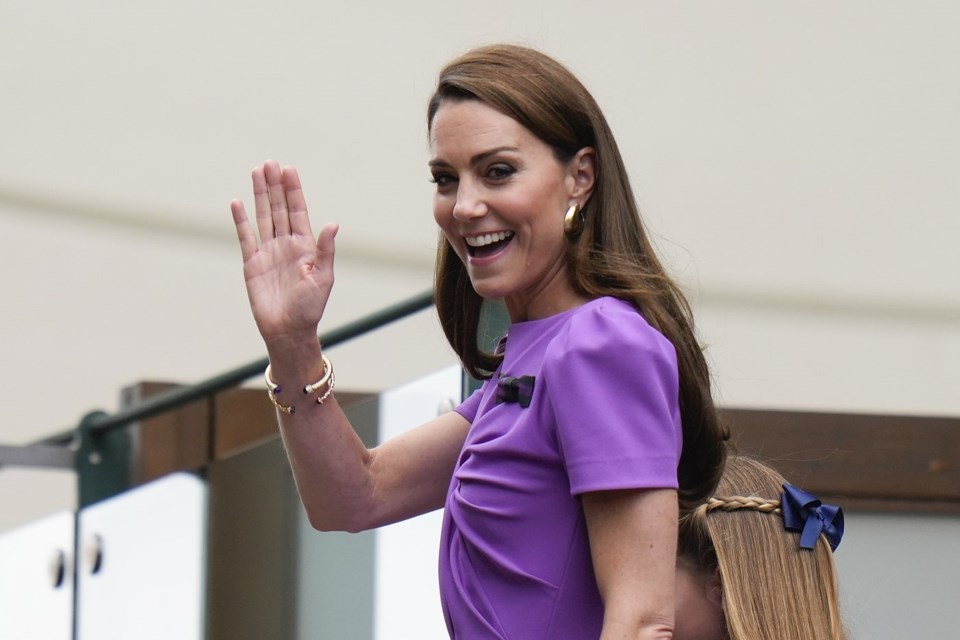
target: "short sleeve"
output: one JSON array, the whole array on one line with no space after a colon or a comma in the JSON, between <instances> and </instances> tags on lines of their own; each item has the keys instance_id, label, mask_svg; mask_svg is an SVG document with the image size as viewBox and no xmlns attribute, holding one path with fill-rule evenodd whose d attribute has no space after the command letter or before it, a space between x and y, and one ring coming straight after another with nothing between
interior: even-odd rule
<instances>
[{"instance_id":1,"label":"short sleeve","mask_svg":"<svg viewBox=\"0 0 960 640\"><path fill-rule=\"evenodd\" d=\"M482 399L485 382L483 386L475 390L460 404L454 410L465 418L468 422L473 423L478 412Z\"/></svg>"},{"instance_id":2,"label":"short sleeve","mask_svg":"<svg viewBox=\"0 0 960 640\"><path fill-rule=\"evenodd\" d=\"M678 488L677 471L682 445L679 399L679 379L675 348L665 337L650 326L638 312L622 301L610 299L571 320L566 330L555 339L548 349L544 362L543 379L556 421L558 442L574 495L592 491L640 488Z\"/></svg>"}]
</instances>

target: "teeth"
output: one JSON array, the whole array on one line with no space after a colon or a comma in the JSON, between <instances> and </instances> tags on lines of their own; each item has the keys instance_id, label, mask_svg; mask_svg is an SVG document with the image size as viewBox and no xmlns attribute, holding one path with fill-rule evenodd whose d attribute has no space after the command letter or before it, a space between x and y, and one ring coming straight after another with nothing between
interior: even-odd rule
<instances>
[{"instance_id":1,"label":"teeth","mask_svg":"<svg viewBox=\"0 0 960 640\"><path fill-rule=\"evenodd\" d=\"M502 241L512 236L514 232L508 231L501 231L479 236L469 236L465 237L465 240L468 245L472 247L482 247L493 243Z\"/></svg>"}]
</instances>

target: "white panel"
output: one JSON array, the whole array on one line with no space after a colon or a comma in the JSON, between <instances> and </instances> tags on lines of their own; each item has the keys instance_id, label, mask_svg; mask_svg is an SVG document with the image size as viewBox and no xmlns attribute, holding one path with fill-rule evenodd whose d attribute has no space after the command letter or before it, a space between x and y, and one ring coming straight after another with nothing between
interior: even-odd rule
<instances>
[{"instance_id":1,"label":"white panel","mask_svg":"<svg viewBox=\"0 0 960 640\"><path fill-rule=\"evenodd\" d=\"M437 568L442 511L438 511L384 528L377 531L375 582L375 640L437 639L442 640L448 638L440 607ZM451 367L381 395L379 405L379 431L381 442L436 417L459 403L462 373L460 367Z\"/></svg>"},{"instance_id":2,"label":"white panel","mask_svg":"<svg viewBox=\"0 0 960 640\"><path fill-rule=\"evenodd\" d=\"M0 535L0 638L7 640L68 640L72 637L74 516L72 512L62 512ZM62 565L62 573L57 569Z\"/></svg>"},{"instance_id":3,"label":"white panel","mask_svg":"<svg viewBox=\"0 0 960 640\"><path fill-rule=\"evenodd\" d=\"M190 640L203 638L205 516L207 491L204 481L190 474L175 474L83 510L80 515L80 541L78 617L78 640L84 640ZM98 537L102 554L99 571L94 572Z\"/></svg>"}]
</instances>

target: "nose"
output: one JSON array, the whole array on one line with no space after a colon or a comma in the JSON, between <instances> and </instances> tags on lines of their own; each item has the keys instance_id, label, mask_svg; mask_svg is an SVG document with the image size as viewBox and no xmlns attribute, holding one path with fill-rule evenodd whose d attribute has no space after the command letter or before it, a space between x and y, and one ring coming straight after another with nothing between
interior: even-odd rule
<instances>
[{"instance_id":1,"label":"nose","mask_svg":"<svg viewBox=\"0 0 960 640\"><path fill-rule=\"evenodd\" d=\"M480 217L486 214L488 210L486 203L482 197L481 190L462 179L458 186L456 202L453 211L453 217L460 221L469 221Z\"/></svg>"}]
</instances>

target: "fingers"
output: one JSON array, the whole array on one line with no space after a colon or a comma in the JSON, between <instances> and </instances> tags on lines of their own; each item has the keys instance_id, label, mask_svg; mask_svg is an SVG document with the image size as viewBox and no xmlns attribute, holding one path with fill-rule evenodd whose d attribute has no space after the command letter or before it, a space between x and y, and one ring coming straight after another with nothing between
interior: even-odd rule
<instances>
[{"instance_id":1,"label":"fingers","mask_svg":"<svg viewBox=\"0 0 960 640\"><path fill-rule=\"evenodd\" d=\"M269 159L262 167L256 167L252 173L253 188L257 215L257 226L262 242L276 236L287 235L291 233L312 236L306 204L297 170L291 166L281 169L278 163Z\"/></svg>"},{"instance_id":2,"label":"fingers","mask_svg":"<svg viewBox=\"0 0 960 640\"><path fill-rule=\"evenodd\" d=\"M249 222L242 201L234 199L231 203L231 212L236 229L240 246L243 261L245 262L257 252L257 240L252 226Z\"/></svg>"},{"instance_id":3,"label":"fingers","mask_svg":"<svg viewBox=\"0 0 960 640\"><path fill-rule=\"evenodd\" d=\"M305 199L297 170L291 166L282 169L282 179L289 216L290 231L295 234L313 237Z\"/></svg>"},{"instance_id":4,"label":"fingers","mask_svg":"<svg viewBox=\"0 0 960 640\"><path fill-rule=\"evenodd\" d=\"M272 160L268 160L263 167L271 210L274 232L276 236L290 235L290 223L286 193L283 183L283 173L278 163Z\"/></svg>"},{"instance_id":5,"label":"fingers","mask_svg":"<svg viewBox=\"0 0 960 640\"><path fill-rule=\"evenodd\" d=\"M305 199L297 170L291 166L281 169L277 161L269 160L253 169L251 175L253 187L257 230L262 244L274 238L291 234L313 237ZM256 238L241 201L237 200L230 204L245 260L257 250ZM328 225L327 233L329 249L332 258L332 245L337 225Z\"/></svg>"},{"instance_id":6,"label":"fingers","mask_svg":"<svg viewBox=\"0 0 960 640\"><path fill-rule=\"evenodd\" d=\"M258 166L253 169L251 176L253 186L256 216L257 226L261 241L265 242L274 237L274 229L273 220L264 167Z\"/></svg>"}]
</instances>

